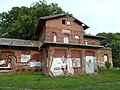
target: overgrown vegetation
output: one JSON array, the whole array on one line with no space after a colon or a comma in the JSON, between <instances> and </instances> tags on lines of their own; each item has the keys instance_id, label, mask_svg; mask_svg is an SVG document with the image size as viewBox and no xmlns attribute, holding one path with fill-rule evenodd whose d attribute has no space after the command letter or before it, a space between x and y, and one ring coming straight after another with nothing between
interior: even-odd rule
<instances>
[{"instance_id":1,"label":"overgrown vegetation","mask_svg":"<svg viewBox=\"0 0 120 90\"><path fill-rule=\"evenodd\" d=\"M38 22L39 17L51 15L63 13L64 11L58 6L59 5L55 3L47 4L48 3L44 0L42 1L41 1L34 3L29 7L24 7L26 6L20 7L13 7L12 10L8 11L9 12L4 12L0 14L0 39L1 37L6 38L10 38L23 39L38 40L38 38L35 34L37 28ZM106 38L101 40L101 44L105 46L113 48L112 49L113 63L114 67L120 67L120 33L98 33L97 36L102 36Z\"/></svg>"},{"instance_id":2,"label":"overgrown vegetation","mask_svg":"<svg viewBox=\"0 0 120 90\"><path fill-rule=\"evenodd\" d=\"M13 7L12 10L8 11L9 12L4 12L0 14L0 37L9 38L26 39L38 39L37 35L36 37L35 35L35 31L36 33L39 18L45 16L57 14L63 13L63 10L59 7L57 3L46 4L48 3L44 0L42 1L41 1L34 3L29 7L21 6L23 7Z\"/></svg>"},{"instance_id":3,"label":"overgrown vegetation","mask_svg":"<svg viewBox=\"0 0 120 90\"><path fill-rule=\"evenodd\" d=\"M105 64L106 68L109 69L111 65L112 64L108 61L106 61Z\"/></svg>"},{"instance_id":4,"label":"overgrown vegetation","mask_svg":"<svg viewBox=\"0 0 120 90\"><path fill-rule=\"evenodd\" d=\"M119 68L117 69L111 69L101 70L99 71L99 75L96 76L92 75L81 76L67 77L56 77L52 78L50 77L46 77L42 75L35 73L22 74L10 75L0 75L0 90L27 90L31 89L36 90L34 89L40 90L38 89L47 90L119 90L120 86L120 70Z\"/></svg>"},{"instance_id":5,"label":"overgrown vegetation","mask_svg":"<svg viewBox=\"0 0 120 90\"><path fill-rule=\"evenodd\" d=\"M106 38L101 40L101 45L105 46L110 47L112 48L112 52L113 62L114 67L120 67L120 33L105 33L105 32L97 34L97 36L101 36Z\"/></svg>"}]
</instances>

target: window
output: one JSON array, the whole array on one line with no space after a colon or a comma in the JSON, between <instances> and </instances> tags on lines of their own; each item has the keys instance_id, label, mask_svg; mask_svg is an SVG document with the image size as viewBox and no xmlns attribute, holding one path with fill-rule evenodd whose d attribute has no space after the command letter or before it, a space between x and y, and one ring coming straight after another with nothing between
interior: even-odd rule
<instances>
[{"instance_id":1,"label":"window","mask_svg":"<svg viewBox=\"0 0 120 90\"><path fill-rule=\"evenodd\" d=\"M67 20L67 25L71 25L71 22Z\"/></svg>"},{"instance_id":2,"label":"window","mask_svg":"<svg viewBox=\"0 0 120 90\"><path fill-rule=\"evenodd\" d=\"M67 25L71 25L71 22L68 20L62 20L62 24L65 25L66 24Z\"/></svg>"},{"instance_id":3,"label":"window","mask_svg":"<svg viewBox=\"0 0 120 90\"><path fill-rule=\"evenodd\" d=\"M55 49L54 57L57 58L67 57L66 56L66 50L60 49Z\"/></svg>"},{"instance_id":4,"label":"window","mask_svg":"<svg viewBox=\"0 0 120 90\"><path fill-rule=\"evenodd\" d=\"M64 43L69 43L69 37L66 33L64 36Z\"/></svg>"},{"instance_id":5,"label":"window","mask_svg":"<svg viewBox=\"0 0 120 90\"><path fill-rule=\"evenodd\" d=\"M57 42L57 34L53 32L52 35L52 42Z\"/></svg>"},{"instance_id":6,"label":"window","mask_svg":"<svg viewBox=\"0 0 120 90\"><path fill-rule=\"evenodd\" d=\"M86 39L84 42L85 45L88 45L88 43Z\"/></svg>"},{"instance_id":7,"label":"window","mask_svg":"<svg viewBox=\"0 0 120 90\"><path fill-rule=\"evenodd\" d=\"M104 57L104 62L108 61L108 55L105 54Z\"/></svg>"},{"instance_id":8,"label":"window","mask_svg":"<svg viewBox=\"0 0 120 90\"><path fill-rule=\"evenodd\" d=\"M81 56L81 52L77 50L72 50L71 53L72 63L74 68L78 68L81 67L81 58L80 60Z\"/></svg>"},{"instance_id":9,"label":"window","mask_svg":"<svg viewBox=\"0 0 120 90\"><path fill-rule=\"evenodd\" d=\"M80 42L80 38L77 34L75 37L76 41L76 44L79 44Z\"/></svg>"},{"instance_id":10,"label":"window","mask_svg":"<svg viewBox=\"0 0 120 90\"><path fill-rule=\"evenodd\" d=\"M65 24L65 20L62 20L62 24L66 25Z\"/></svg>"}]
</instances>

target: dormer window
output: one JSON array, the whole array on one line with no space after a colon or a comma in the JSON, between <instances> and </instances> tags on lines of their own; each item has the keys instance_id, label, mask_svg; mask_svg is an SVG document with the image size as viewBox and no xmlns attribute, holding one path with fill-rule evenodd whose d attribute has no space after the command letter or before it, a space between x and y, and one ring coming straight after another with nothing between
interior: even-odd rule
<instances>
[{"instance_id":1,"label":"dormer window","mask_svg":"<svg viewBox=\"0 0 120 90\"><path fill-rule=\"evenodd\" d=\"M66 25L64 24L67 24L65 22L67 21L63 20L62 19L62 24Z\"/></svg>"}]
</instances>

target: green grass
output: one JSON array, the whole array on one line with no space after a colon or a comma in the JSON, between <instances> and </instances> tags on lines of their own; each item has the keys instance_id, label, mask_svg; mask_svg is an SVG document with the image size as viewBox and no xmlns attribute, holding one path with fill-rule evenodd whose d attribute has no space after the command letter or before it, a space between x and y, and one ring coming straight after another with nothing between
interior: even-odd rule
<instances>
[{"instance_id":1,"label":"green grass","mask_svg":"<svg viewBox=\"0 0 120 90\"><path fill-rule=\"evenodd\" d=\"M37 73L18 74L10 75L0 75L0 90L37 90L55 90L120 90L120 69L110 69L106 70L99 70L99 75L97 76L90 75L69 77L46 77Z\"/></svg>"}]
</instances>

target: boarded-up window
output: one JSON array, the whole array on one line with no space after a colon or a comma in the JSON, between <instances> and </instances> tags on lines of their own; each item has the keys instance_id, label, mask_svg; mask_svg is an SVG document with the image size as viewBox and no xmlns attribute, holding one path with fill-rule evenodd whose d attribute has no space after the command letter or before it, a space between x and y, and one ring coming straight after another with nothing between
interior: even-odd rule
<instances>
[{"instance_id":1,"label":"boarded-up window","mask_svg":"<svg viewBox=\"0 0 120 90\"><path fill-rule=\"evenodd\" d=\"M71 52L72 64L74 68L77 68L81 67L81 63L80 58L81 56L80 53L81 55L80 51L76 50L72 50Z\"/></svg>"},{"instance_id":2,"label":"boarded-up window","mask_svg":"<svg viewBox=\"0 0 120 90\"><path fill-rule=\"evenodd\" d=\"M85 54L87 56L95 56L95 53L92 51L86 51Z\"/></svg>"},{"instance_id":3,"label":"boarded-up window","mask_svg":"<svg viewBox=\"0 0 120 90\"><path fill-rule=\"evenodd\" d=\"M6 51L2 52L1 53L1 58L5 58L9 56L10 55L14 55L14 52Z\"/></svg>"},{"instance_id":4,"label":"boarded-up window","mask_svg":"<svg viewBox=\"0 0 120 90\"><path fill-rule=\"evenodd\" d=\"M14 54L14 52L8 51L5 51L1 52L1 59L3 59L7 58L8 62L7 60L8 63L11 62L9 58L7 57L9 56L13 56Z\"/></svg>"},{"instance_id":5,"label":"boarded-up window","mask_svg":"<svg viewBox=\"0 0 120 90\"><path fill-rule=\"evenodd\" d=\"M56 49L54 55L55 58L59 58L66 57L66 51L64 50Z\"/></svg>"},{"instance_id":6,"label":"boarded-up window","mask_svg":"<svg viewBox=\"0 0 120 90\"><path fill-rule=\"evenodd\" d=\"M80 58L81 54L80 56L80 51L76 50L72 50L71 53L71 58Z\"/></svg>"},{"instance_id":7,"label":"boarded-up window","mask_svg":"<svg viewBox=\"0 0 120 90\"><path fill-rule=\"evenodd\" d=\"M30 51L22 51L21 58L21 62L28 62L30 59Z\"/></svg>"}]
</instances>

